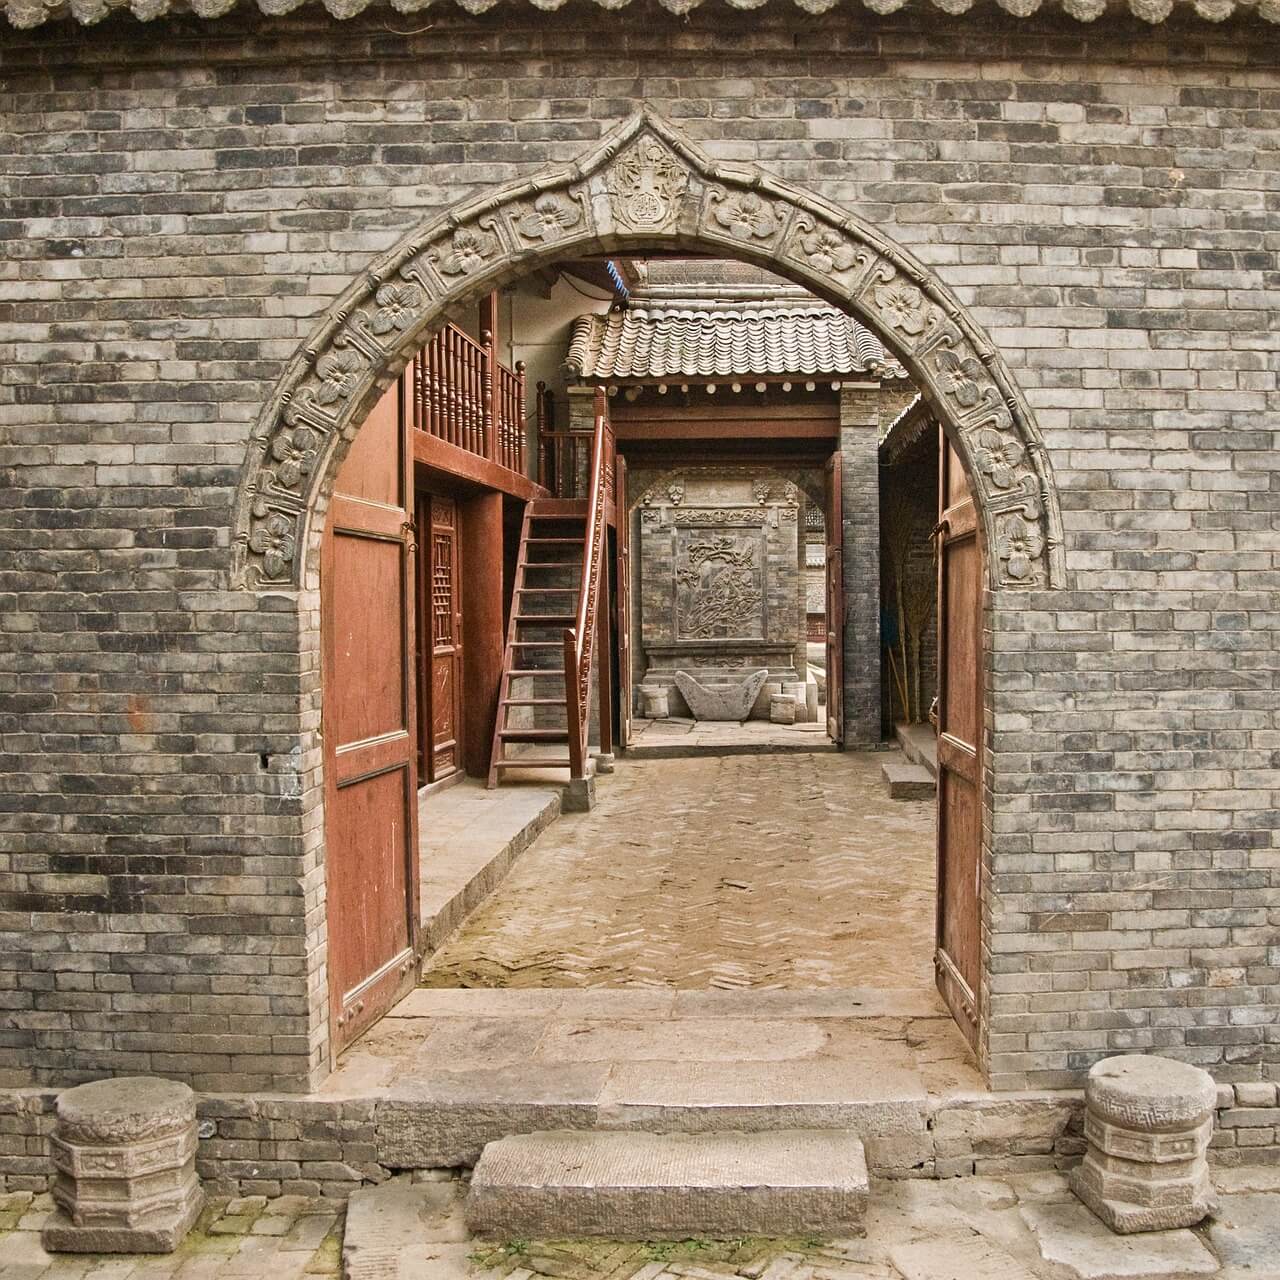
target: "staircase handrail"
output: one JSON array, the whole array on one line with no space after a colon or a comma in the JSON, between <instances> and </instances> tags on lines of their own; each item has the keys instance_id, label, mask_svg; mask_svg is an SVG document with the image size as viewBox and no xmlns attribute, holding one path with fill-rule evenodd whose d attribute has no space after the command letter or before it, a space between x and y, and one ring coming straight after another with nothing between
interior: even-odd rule
<instances>
[{"instance_id":1,"label":"staircase handrail","mask_svg":"<svg viewBox=\"0 0 1280 1280\"><path fill-rule=\"evenodd\" d=\"M607 402L603 389L598 388L595 395L594 422L588 478L588 496L582 571L574 626L564 630L565 689L571 777L578 780L584 777L587 751L587 706L590 693L590 674L603 555L606 482L612 471L611 461L606 458Z\"/></svg>"}]
</instances>

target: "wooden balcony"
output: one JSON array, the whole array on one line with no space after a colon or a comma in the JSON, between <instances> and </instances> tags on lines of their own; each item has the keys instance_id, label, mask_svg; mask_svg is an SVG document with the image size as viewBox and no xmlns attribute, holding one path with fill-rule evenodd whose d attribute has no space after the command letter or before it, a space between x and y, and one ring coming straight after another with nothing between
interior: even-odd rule
<instances>
[{"instance_id":1,"label":"wooden balcony","mask_svg":"<svg viewBox=\"0 0 1280 1280\"><path fill-rule=\"evenodd\" d=\"M415 460L421 465L528 499L543 490L528 478L525 435L525 376L523 362L511 371L497 360L492 332L485 330L479 343L458 327L448 323L413 359L405 375L406 400L413 428Z\"/></svg>"}]
</instances>

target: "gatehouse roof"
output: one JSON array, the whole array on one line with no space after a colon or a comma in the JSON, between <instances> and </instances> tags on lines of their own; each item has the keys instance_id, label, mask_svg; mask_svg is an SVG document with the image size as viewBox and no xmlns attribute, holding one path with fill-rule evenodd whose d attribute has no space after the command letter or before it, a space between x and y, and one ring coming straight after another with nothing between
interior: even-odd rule
<instances>
[{"instance_id":1,"label":"gatehouse roof","mask_svg":"<svg viewBox=\"0 0 1280 1280\"><path fill-rule=\"evenodd\" d=\"M767 300L749 295L749 291L726 286L703 298L647 298L624 310L581 316L574 322L566 362L570 375L587 382L723 377L790 376L906 378L906 371L871 332L836 308L816 300L800 289L798 298L776 297Z\"/></svg>"},{"instance_id":2,"label":"gatehouse roof","mask_svg":"<svg viewBox=\"0 0 1280 1280\"><path fill-rule=\"evenodd\" d=\"M410 14L443 4L447 0L2 0L3 10L13 27L32 28L52 19L70 17L85 25L93 25L112 13L125 10L144 22L173 13L192 13L203 19L217 18L255 4L265 14L275 17L300 7L323 7L336 19L352 18L369 8L384 8L399 14ZM1280 0L994 0L994 5L1016 19L1058 10L1083 23L1092 23L1105 16L1132 15L1150 24L1161 23L1175 11L1218 23L1234 15L1255 13L1269 22L1280 22ZM847 9L865 8L880 16L905 8L909 0L772 0L773 5L798 9L797 18L823 14L841 4ZM455 0L456 5L471 14L485 13L501 4L505 10L527 7L543 11L559 9L570 3L593 3L609 11L623 8L633 0ZM973 10L990 12L992 0L974 6L974 0L917 0L916 9L930 6L955 17ZM703 0L656 0L663 8L680 17L699 5ZM726 0L727 5L740 10L756 10L771 0Z\"/></svg>"}]
</instances>

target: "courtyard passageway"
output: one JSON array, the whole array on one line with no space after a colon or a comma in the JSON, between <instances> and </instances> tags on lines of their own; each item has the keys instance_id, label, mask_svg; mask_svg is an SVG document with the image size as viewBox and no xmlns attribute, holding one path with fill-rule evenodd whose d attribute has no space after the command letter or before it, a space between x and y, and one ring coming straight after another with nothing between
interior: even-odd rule
<instances>
[{"instance_id":1,"label":"courtyard passageway","mask_svg":"<svg viewBox=\"0 0 1280 1280\"><path fill-rule=\"evenodd\" d=\"M431 960L423 982L432 987L558 987L641 986L694 989L932 988L934 865L933 803L892 801L884 795L879 753L751 754L619 763L615 776L601 781L598 804L590 814L564 816L527 851L501 886Z\"/></svg>"}]
</instances>

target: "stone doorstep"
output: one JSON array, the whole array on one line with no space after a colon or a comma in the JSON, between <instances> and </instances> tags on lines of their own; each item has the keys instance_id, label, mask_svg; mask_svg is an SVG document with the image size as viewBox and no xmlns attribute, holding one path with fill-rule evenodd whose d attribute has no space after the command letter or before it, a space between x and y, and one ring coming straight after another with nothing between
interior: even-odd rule
<instances>
[{"instance_id":1,"label":"stone doorstep","mask_svg":"<svg viewBox=\"0 0 1280 1280\"><path fill-rule=\"evenodd\" d=\"M862 1146L856 1135L838 1130L815 1132L781 1130L767 1133L677 1134L578 1132L537 1132L488 1143L475 1170L465 1208L468 1227L480 1238L552 1239L568 1236L603 1236L615 1239L655 1240L693 1237L786 1236L806 1234L857 1235L862 1233L870 1186Z\"/></svg>"},{"instance_id":2,"label":"stone doorstep","mask_svg":"<svg viewBox=\"0 0 1280 1280\"><path fill-rule=\"evenodd\" d=\"M890 800L930 800L936 793L936 780L923 765L909 763L901 759L888 759L882 765L882 775L887 787Z\"/></svg>"},{"instance_id":3,"label":"stone doorstep","mask_svg":"<svg viewBox=\"0 0 1280 1280\"><path fill-rule=\"evenodd\" d=\"M907 724L899 721L894 728L894 736L904 756L909 763L924 767L936 779L937 769L937 745L935 732L931 724Z\"/></svg>"}]
</instances>

